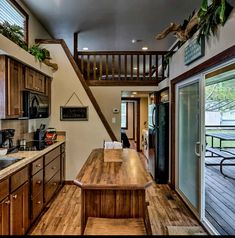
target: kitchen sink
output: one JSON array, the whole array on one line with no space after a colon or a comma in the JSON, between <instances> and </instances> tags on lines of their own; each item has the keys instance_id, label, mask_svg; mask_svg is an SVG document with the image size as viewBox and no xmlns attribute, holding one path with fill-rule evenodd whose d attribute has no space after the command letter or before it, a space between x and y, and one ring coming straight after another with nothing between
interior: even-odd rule
<instances>
[{"instance_id":1,"label":"kitchen sink","mask_svg":"<svg viewBox=\"0 0 235 238\"><path fill-rule=\"evenodd\" d=\"M0 170L5 168L23 159L24 158L26 157L0 157Z\"/></svg>"}]
</instances>

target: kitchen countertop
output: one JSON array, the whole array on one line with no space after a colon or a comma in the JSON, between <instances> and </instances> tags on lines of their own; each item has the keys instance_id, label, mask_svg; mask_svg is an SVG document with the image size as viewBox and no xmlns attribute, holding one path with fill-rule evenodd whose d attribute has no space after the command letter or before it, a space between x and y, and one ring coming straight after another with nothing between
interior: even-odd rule
<instances>
[{"instance_id":1,"label":"kitchen countertop","mask_svg":"<svg viewBox=\"0 0 235 238\"><path fill-rule=\"evenodd\" d=\"M134 149L124 149L119 152L121 153L117 155L116 153L108 155L108 157L114 157L110 159L111 162L104 162L104 149L99 148L93 150L89 156L86 162L79 173L74 181L74 183L83 188L95 189L99 188L106 189L119 189L117 188L126 189L139 189L148 187L152 182L152 180L143 166L139 157L137 153ZM115 157L119 157L121 162L112 162L115 160L119 161Z\"/></svg>"},{"instance_id":2,"label":"kitchen countertop","mask_svg":"<svg viewBox=\"0 0 235 238\"><path fill-rule=\"evenodd\" d=\"M34 161L40 157L44 155L52 150L65 142L65 140L60 140L62 141L58 141L53 144L42 150L36 151L20 151L16 153L11 153L4 156L0 156L0 158L3 157L12 157L16 158L21 157L26 157L18 161L11 165L1 170L0 171L0 180L4 178L30 163Z\"/></svg>"}]
</instances>

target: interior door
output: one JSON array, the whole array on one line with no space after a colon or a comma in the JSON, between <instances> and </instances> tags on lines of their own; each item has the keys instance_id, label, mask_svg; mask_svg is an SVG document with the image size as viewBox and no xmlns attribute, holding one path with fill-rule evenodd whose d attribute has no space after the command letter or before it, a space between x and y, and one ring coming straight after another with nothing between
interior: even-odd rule
<instances>
[{"instance_id":1,"label":"interior door","mask_svg":"<svg viewBox=\"0 0 235 238\"><path fill-rule=\"evenodd\" d=\"M202 186L201 187L202 180L202 174L201 170L202 164L201 153L202 155L201 130L201 108L200 97L201 99L200 90L200 79L192 79L176 85L176 146L176 189L185 201L191 208L195 215L200 218L201 208L201 204L202 196L201 198Z\"/></svg>"}]
</instances>

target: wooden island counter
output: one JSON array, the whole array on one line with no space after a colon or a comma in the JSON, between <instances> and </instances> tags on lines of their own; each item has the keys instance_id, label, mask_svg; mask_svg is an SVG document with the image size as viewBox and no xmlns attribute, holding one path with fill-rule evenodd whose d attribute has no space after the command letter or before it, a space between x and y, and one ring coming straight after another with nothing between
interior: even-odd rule
<instances>
[{"instance_id":1,"label":"wooden island counter","mask_svg":"<svg viewBox=\"0 0 235 238\"><path fill-rule=\"evenodd\" d=\"M142 220L146 228L147 224L146 214L145 189L152 184L152 180L148 173L143 166L137 152L132 149L128 149L114 150L114 153L109 153L110 161L116 160L121 162L104 162L104 149L100 148L92 151L84 165L74 181L75 184L81 187L81 234L83 234L88 220L92 218L106 218L119 219L117 221L123 221L122 219L132 218L129 220L133 222L133 218ZM119 234L123 234L121 230Z\"/></svg>"}]
</instances>

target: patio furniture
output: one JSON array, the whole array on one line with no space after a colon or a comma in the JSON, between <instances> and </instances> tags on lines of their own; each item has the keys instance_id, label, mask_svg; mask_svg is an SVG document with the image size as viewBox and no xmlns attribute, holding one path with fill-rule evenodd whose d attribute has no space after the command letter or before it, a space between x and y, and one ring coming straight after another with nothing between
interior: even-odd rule
<instances>
[{"instance_id":1,"label":"patio furniture","mask_svg":"<svg viewBox=\"0 0 235 238\"><path fill-rule=\"evenodd\" d=\"M231 149L221 149L209 147L207 145L206 150L207 152L211 152L212 154L212 158L214 153L216 155L223 158L220 162L221 163L215 163L205 164L208 166L220 166L220 171L223 176L235 180L235 178L231 177L232 176L226 175L223 171L223 166L235 166L235 163L233 163L225 164L224 162L228 160L235 160L235 148Z\"/></svg>"},{"instance_id":2,"label":"patio furniture","mask_svg":"<svg viewBox=\"0 0 235 238\"><path fill-rule=\"evenodd\" d=\"M215 138L219 139L220 143L219 142L220 147L219 145L220 150L222 147L222 141L235 141L235 133L231 134L219 132L215 132L217 133L206 133L206 136L208 136L212 137L212 143L211 147L214 148L214 138Z\"/></svg>"}]
</instances>

